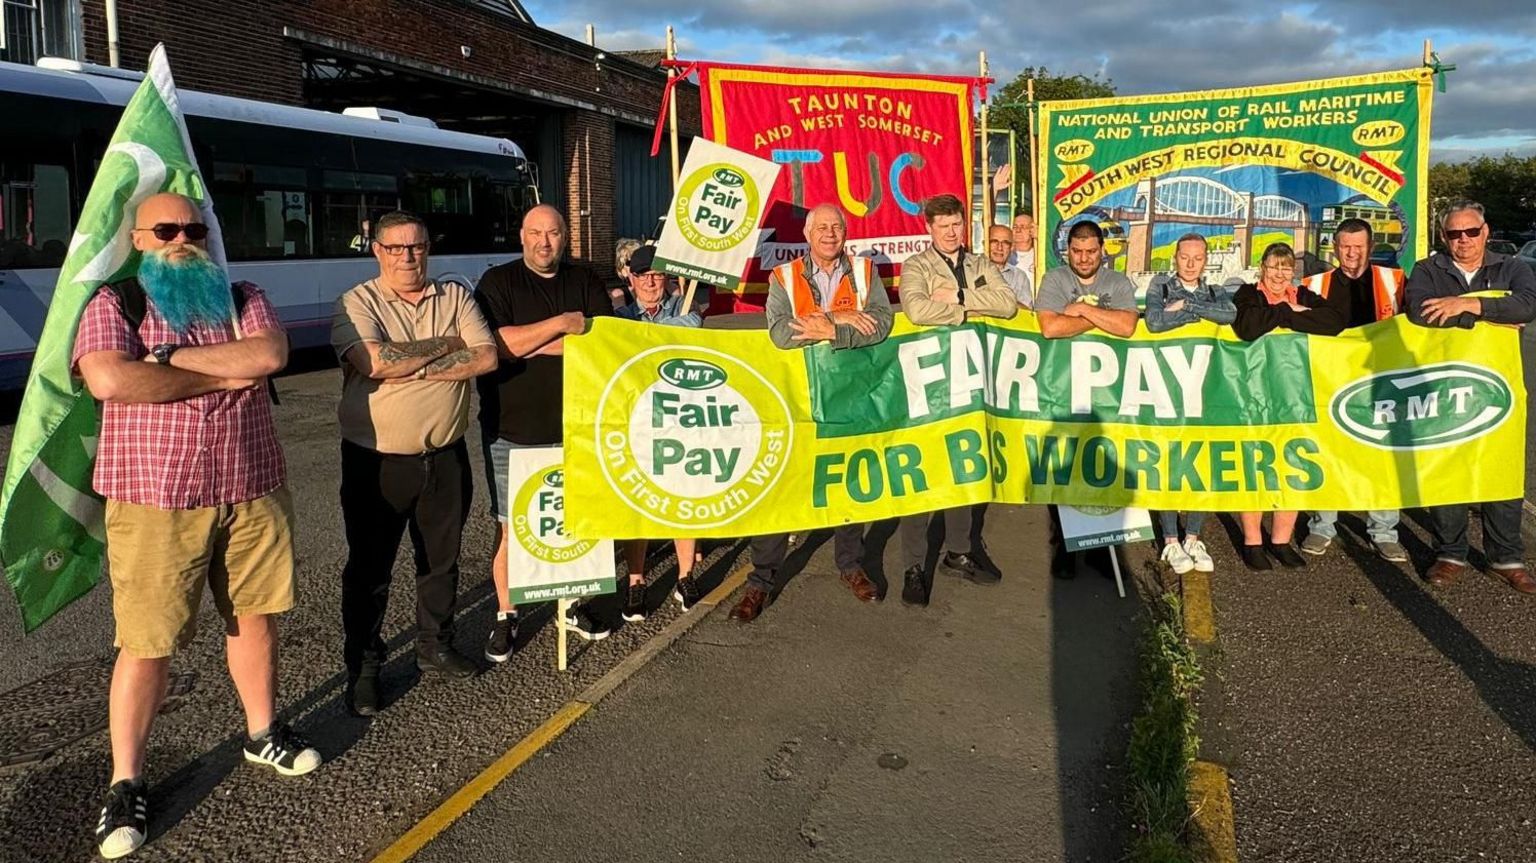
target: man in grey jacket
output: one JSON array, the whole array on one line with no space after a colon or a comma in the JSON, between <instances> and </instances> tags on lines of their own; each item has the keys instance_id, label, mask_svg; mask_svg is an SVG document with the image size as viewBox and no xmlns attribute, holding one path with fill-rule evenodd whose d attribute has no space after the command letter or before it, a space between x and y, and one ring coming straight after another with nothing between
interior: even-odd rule
<instances>
[{"instance_id":1,"label":"man in grey jacket","mask_svg":"<svg viewBox=\"0 0 1536 863\"><path fill-rule=\"evenodd\" d=\"M900 290L903 311L915 325L960 325L975 315L1010 319L1016 314L1019 302L992 261L967 251L962 245L968 232L961 200L945 193L926 200L923 209L933 245L903 263ZM966 506L944 511L946 549L939 562L942 569L978 584L996 584L1002 576L989 561L977 556L971 542L973 508ZM930 596L924 573L927 554L927 534L931 513L902 517L899 528L905 564L902 602L909 605L926 606Z\"/></svg>"},{"instance_id":2,"label":"man in grey jacket","mask_svg":"<svg viewBox=\"0 0 1536 863\"><path fill-rule=\"evenodd\" d=\"M1448 253L1436 253L1416 264L1406 283L1406 302L1410 321L1423 326L1472 328L1478 321L1522 326L1536 319L1536 276L1522 260L1486 250L1489 231L1481 204L1461 200L1450 205L1441 217L1441 230ZM1526 568L1521 530L1522 500L1518 499L1481 503L1485 552L1492 573L1523 594L1536 594L1536 585ZM1428 508L1434 534L1436 559L1424 576L1431 585L1445 589L1460 579L1468 570L1468 505L1458 504ZM1504 296L1471 296L1482 292L1498 292Z\"/></svg>"},{"instance_id":3,"label":"man in grey jacket","mask_svg":"<svg viewBox=\"0 0 1536 863\"><path fill-rule=\"evenodd\" d=\"M779 349L798 350L825 343L839 350L875 345L887 338L893 324L893 311L872 260L846 254L846 222L839 208L825 203L808 212L804 232L808 247L807 256L775 268L770 276L766 312L770 338ZM744 595L729 615L732 620L751 623L771 600L788 547L787 534L756 536L751 542L753 566ZM881 593L863 569L863 524L842 525L834 531L834 552L841 580L860 602L879 601Z\"/></svg>"}]
</instances>

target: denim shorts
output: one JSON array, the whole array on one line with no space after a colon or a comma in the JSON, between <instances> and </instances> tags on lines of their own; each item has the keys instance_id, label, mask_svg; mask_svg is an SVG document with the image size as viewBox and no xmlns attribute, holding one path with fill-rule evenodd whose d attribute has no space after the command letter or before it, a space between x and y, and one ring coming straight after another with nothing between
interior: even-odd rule
<instances>
[{"instance_id":1,"label":"denim shorts","mask_svg":"<svg viewBox=\"0 0 1536 863\"><path fill-rule=\"evenodd\" d=\"M498 437L493 434L482 435L482 445L491 515L500 522L504 523L508 522L508 509L510 505L507 486L509 466L509 452L516 448L526 448L521 445Z\"/></svg>"}]
</instances>

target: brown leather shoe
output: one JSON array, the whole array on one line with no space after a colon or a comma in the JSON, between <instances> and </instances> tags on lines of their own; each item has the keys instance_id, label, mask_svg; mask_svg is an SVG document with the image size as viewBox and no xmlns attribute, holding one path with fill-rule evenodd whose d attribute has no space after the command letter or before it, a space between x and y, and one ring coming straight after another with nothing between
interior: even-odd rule
<instances>
[{"instance_id":1,"label":"brown leather shoe","mask_svg":"<svg viewBox=\"0 0 1536 863\"><path fill-rule=\"evenodd\" d=\"M847 586L858 600L866 603L878 601L880 597L878 588L869 578L861 566L840 573L840 581Z\"/></svg>"},{"instance_id":2,"label":"brown leather shoe","mask_svg":"<svg viewBox=\"0 0 1536 863\"><path fill-rule=\"evenodd\" d=\"M1436 560L1425 574L1426 581L1435 588L1447 588L1459 581L1469 568L1467 564L1444 560Z\"/></svg>"},{"instance_id":3,"label":"brown leather shoe","mask_svg":"<svg viewBox=\"0 0 1536 863\"><path fill-rule=\"evenodd\" d=\"M1491 574L1507 583L1513 589L1524 594L1536 594L1536 582L1524 566L1507 568L1490 568Z\"/></svg>"},{"instance_id":4,"label":"brown leather shoe","mask_svg":"<svg viewBox=\"0 0 1536 863\"><path fill-rule=\"evenodd\" d=\"M728 615L731 620L743 623L748 623L756 619L767 604L769 598L767 593L759 588L749 586L742 598Z\"/></svg>"}]
</instances>

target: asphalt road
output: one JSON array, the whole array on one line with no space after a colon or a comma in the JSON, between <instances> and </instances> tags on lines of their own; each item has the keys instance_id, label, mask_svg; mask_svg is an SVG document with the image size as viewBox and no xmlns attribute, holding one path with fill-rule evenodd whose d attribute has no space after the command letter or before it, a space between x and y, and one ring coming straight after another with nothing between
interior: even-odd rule
<instances>
[{"instance_id":1,"label":"asphalt road","mask_svg":"<svg viewBox=\"0 0 1536 863\"><path fill-rule=\"evenodd\" d=\"M837 579L828 538L813 534L808 566L750 627L730 622L721 607L414 858L422 863L515 858L546 861L730 860L751 863L802 861L1061 861L1109 863L1122 859L1127 826L1121 770L1133 707L1137 597L1117 599L1112 581L1089 575L1067 583L1046 577L1044 509L994 506L987 511L988 548L1007 576L1000 585L982 587L940 574L928 609L905 608L893 594L882 605L860 606ZM882 522L867 553L887 574L901 571L896 541L879 550L894 525Z\"/></svg>"},{"instance_id":2,"label":"asphalt road","mask_svg":"<svg viewBox=\"0 0 1536 863\"><path fill-rule=\"evenodd\" d=\"M1480 573L1441 593L1418 578L1433 556L1419 513L1409 512L1402 531L1412 564L1397 565L1380 560L1367 545L1359 517L1344 516L1339 541L1304 572L1247 573L1225 541L1208 542L1219 564L1213 587L1219 645L1208 663L1209 682L1202 707L1202 756L1229 766L1239 855L1243 863L1447 863L1454 860L1525 863L1536 858L1536 815L1528 804L1529 789L1536 786L1536 644L1530 637L1535 601Z\"/></svg>"},{"instance_id":3,"label":"asphalt road","mask_svg":"<svg viewBox=\"0 0 1536 863\"><path fill-rule=\"evenodd\" d=\"M674 859L667 849L681 841L707 859L754 859L733 836L750 823L767 859L908 859L903 849L933 849L927 860L1113 860L1124 844L1118 773L1132 705L1136 600L1116 600L1108 580L1056 583L1043 576L1041 511L998 506L987 519L987 535L1009 578L990 590L943 579L928 610L858 605L837 582L815 535L792 561L818 554L758 624L737 627L718 609L509 782L430 853L446 860L457 842L481 860ZM385 711L372 721L353 718L343 708L338 579L345 557L337 499L339 446L333 417L340 373L331 368L282 378L277 418L298 514L299 607L282 619L281 701L287 717L319 747L327 762L311 776L288 780L242 762L243 722L223 665L219 622L205 602L198 641L172 664L180 689L157 724L149 749L151 838L136 860L366 861L678 615L674 603L579 654L569 675L555 672L553 627L525 627L523 648L511 662L464 683L419 682L411 661L412 600L409 555L399 558L386 631L394 652L385 670ZM49 757L0 768L0 861L95 860L91 835L109 772L105 695L112 634L109 588L103 585L25 638L13 602L0 603L0 757L64 740ZM478 479L478 440L470 433L477 470L477 508L465 539L458 647L477 656L492 613L487 563L492 533ZM706 585L722 580L743 554L744 543L714 546L703 575ZM653 559L653 602L660 603L676 570L666 548ZM896 555L889 522L876 546ZM887 752L905 762L899 771L880 766ZM638 822L648 825L642 838L623 832Z\"/></svg>"},{"instance_id":4,"label":"asphalt road","mask_svg":"<svg viewBox=\"0 0 1536 863\"><path fill-rule=\"evenodd\" d=\"M630 625L580 654L566 676L555 672L553 626L524 626L523 647L514 660L467 683L419 683L411 657L412 585L408 552L399 559L386 629L393 651L385 672L386 711L372 722L351 717L343 708L338 577L346 556L337 501L339 450L334 414L340 373L333 369L282 378L277 416L298 516L299 606L282 620L281 702L289 719L317 745L328 762L311 776L289 780L244 763L239 750L244 724L223 664L221 626L205 601L198 640L173 663L173 673L192 685L158 721L149 749L151 842L132 859L151 861L214 860L344 861L368 859L677 615L673 604L644 624ZM111 764L105 722L106 670L101 664L113 654L109 590L103 585L30 636L23 637L14 601L0 604L0 752L21 752L33 741L86 734L44 760L0 769L0 861L94 860L91 836ZM465 539L457 646L478 657L492 611L488 557L493 535L480 486L478 442L472 430L471 448L477 467L476 510ZM730 570L740 549L723 544L712 550L705 577L716 582ZM656 559L657 572L674 566L676 561Z\"/></svg>"}]
</instances>

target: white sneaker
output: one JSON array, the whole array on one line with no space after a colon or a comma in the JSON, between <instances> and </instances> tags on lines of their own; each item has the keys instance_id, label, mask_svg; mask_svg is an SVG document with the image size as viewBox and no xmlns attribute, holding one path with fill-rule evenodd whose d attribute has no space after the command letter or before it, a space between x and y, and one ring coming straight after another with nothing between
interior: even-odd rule
<instances>
[{"instance_id":1,"label":"white sneaker","mask_svg":"<svg viewBox=\"0 0 1536 863\"><path fill-rule=\"evenodd\" d=\"M1161 556L1161 560L1169 565L1175 574L1183 574L1192 570L1195 565L1189 554L1176 542L1171 543L1165 543Z\"/></svg>"},{"instance_id":2,"label":"white sneaker","mask_svg":"<svg viewBox=\"0 0 1536 863\"><path fill-rule=\"evenodd\" d=\"M1184 551L1192 561L1195 570L1201 572L1213 572L1214 568L1213 560L1208 553L1206 547L1202 541L1197 538L1187 538L1183 546Z\"/></svg>"}]
</instances>

